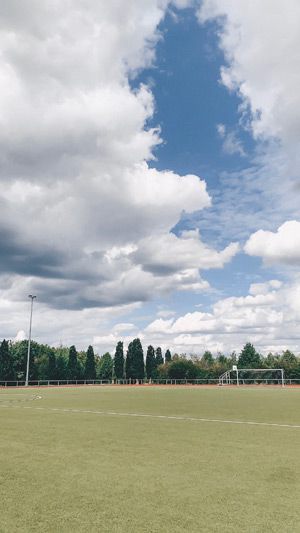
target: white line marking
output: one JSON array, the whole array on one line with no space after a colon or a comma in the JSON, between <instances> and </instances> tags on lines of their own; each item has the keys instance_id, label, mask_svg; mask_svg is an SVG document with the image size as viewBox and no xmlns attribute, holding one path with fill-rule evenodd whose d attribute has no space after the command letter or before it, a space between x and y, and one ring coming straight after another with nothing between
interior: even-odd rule
<instances>
[{"instance_id":1,"label":"white line marking","mask_svg":"<svg viewBox=\"0 0 300 533\"><path fill-rule=\"evenodd\" d=\"M197 422L214 423L240 425L245 425L269 427L290 428L300 429L300 424L287 424L252 421L217 419L204 418L166 415L160 415L140 413L132 413L122 412L106 411L86 410L62 408L40 407L13 405L0 405L0 407L7 408L39 410L60 412L79 413L109 416L133 417L172 420Z\"/></svg>"},{"instance_id":2,"label":"white line marking","mask_svg":"<svg viewBox=\"0 0 300 533\"><path fill-rule=\"evenodd\" d=\"M42 396L38 395L36 395L28 396L24 394L22 395L14 395L10 396L7 398L2 399L0 394L0 402L7 403L9 402L10 404L13 403L13 404L18 403L23 403L25 402L38 400L42 399ZM25 398L20 398L20 396L25 396Z\"/></svg>"}]
</instances>

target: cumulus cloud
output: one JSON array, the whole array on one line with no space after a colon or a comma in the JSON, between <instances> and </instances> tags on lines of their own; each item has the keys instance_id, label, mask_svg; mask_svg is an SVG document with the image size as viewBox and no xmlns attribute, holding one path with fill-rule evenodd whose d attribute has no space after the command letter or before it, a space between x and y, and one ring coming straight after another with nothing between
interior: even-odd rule
<instances>
[{"instance_id":1,"label":"cumulus cloud","mask_svg":"<svg viewBox=\"0 0 300 533\"><path fill-rule=\"evenodd\" d=\"M280 280L272 279L261 283L251 284L248 295L237 297L229 297L218 300L212 307L210 311L203 312L193 311L175 317L159 317L148 324L145 328L119 337L115 333L109 338L104 335L97 338L99 347L113 350L116 343L121 337L126 346L136 334L142 339L144 348L149 344L156 346L161 346L163 350L170 348L173 353L202 354L207 348L215 354L218 352L229 353L233 351L239 352L246 342L252 342L265 356L269 351L278 352L288 348L296 352L300 352L300 342L298 330L300 315L300 283L299 279L284 284Z\"/></svg>"},{"instance_id":2,"label":"cumulus cloud","mask_svg":"<svg viewBox=\"0 0 300 533\"><path fill-rule=\"evenodd\" d=\"M299 66L300 60L298 51L300 43L298 27L298 22L300 15L300 6L298 0L289 0L284 4L279 0L267 0L263 2L256 0L249 2L237 2L233 0L203 0L197 16L201 22L216 19L219 23L220 30L219 35L221 47L225 54L227 64L222 68L221 75L222 82L231 90L237 90L240 95L245 106L250 108L251 113L250 124L255 137L279 137L285 144L298 143L300 118L299 94L300 72Z\"/></svg>"},{"instance_id":3,"label":"cumulus cloud","mask_svg":"<svg viewBox=\"0 0 300 533\"><path fill-rule=\"evenodd\" d=\"M286 222L278 228L277 232L275 232L260 230L251 235L245 245L245 250L247 254L254 256L261 256L266 263L278 263L299 266L300 264L300 222L294 220Z\"/></svg>"},{"instance_id":4,"label":"cumulus cloud","mask_svg":"<svg viewBox=\"0 0 300 533\"><path fill-rule=\"evenodd\" d=\"M153 262L162 267L158 273L149 267L149 243L157 241L157 246L175 240L178 254L185 254L186 238L167 236L184 211L191 212L209 206L211 201L204 181L194 175L180 176L171 171L158 171L148 166L155 148L161 141L159 128L147 128L147 122L153 115L156 106L150 88L144 85L132 90L130 80L140 69L151 66L155 58L155 46L161 38L158 26L172 2L166 0L126 1L116 3L88 0L70 11L68 2L24 0L21 7L15 0L2 7L0 29L0 91L1 97L0 170L1 292L3 300L19 301L30 290L37 294L39 301L57 309L79 309L101 307L120 307L149 300L155 294L187 289L200 290L208 288L209 284L201 279L198 269L224 265L237 250L233 244L221 252L209 249L196 240L191 240L189 258L179 259L171 269L164 256L164 250L156 251ZM175 0L172 5L179 9L193 5L189 0Z\"/></svg>"},{"instance_id":5,"label":"cumulus cloud","mask_svg":"<svg viewBox=\"0 0 300 533\"><path fill-rule=\"evenodd\" d=\"M159 318L148 324L144 331L145 338L165 346L171 346L173 351L187 353L203 353L207 348L215 352L220 351L239 351L246 342L253 342L265 355L269 350L278 351L288 348L299 352L300 346L299 335L297 330L300 316L300 283L298 279L292 282L284 284L278 280L272 280L262 283L252 284L248 295L240 297L230 297L219 300L212 307L211 312L190 312L176 318L165 319Z\"/></svg>"},{"instance_id":6,"label":"cumulus cloud","mask_svg":"<svg viewBox=\"0 0 300 533\"><path fill-rule=\"evenodd\" d=\"M300 6L296 0L290 0L284 4L278 0L261 3L257 0L246 4L232 0L203 0L198 11L198 18L201 23L212 22L216 23L219 44L224 56L224 64L220 72L221 83L230 91L234 91L240 98L240 125L253 135L257 149L255 157L248 167L233 173L224 172L221 178L221 191L213 210L205 212L201 220L204 228L222 227L222 236L242 235L248 239L245 248L246 254L262 256L267 263L299 264L298 221L287 221L287 213L299 213L299 94L300 68L298 20L300 15ZM289 347L299 352L299 278L295 277L285 284L278 280L251 284L248 295L241 297L232 296L218 301L209 312L190 312L175 319L156 318L145 330L146 334L165 344L172 343L175 351L200 352L206 349L231 351L238 349L249 339L265 353L269 350L279 350ZM237 149L238 137L227 135L232 132L223 124L219 124L217 130L224 143L228 141L229 152ZM276 224L280 226L277 232L273 230Z\"/></svg>"},{"instance_id":7,"label":"cumulus cloud","mask_svg":"<svg viewBox=\"0 0 300 533\"><path fill-rule=\"evenodd\" d=\"M38 295L39 311L33 319L41 341L83 344L94 337L95 345L111 348L122 334L127 341L138 334L145 340L181 351L198 350L201 345L213 349L235 348L249 336L262 347L285 344L283 330L297 346L295 333L299 316L299 282L282 287L279 281L251 285L248 296L221 300L208 312L191 312L175 318L162 312L144 331L136 327L131 318L120 318L154 297L168 294L175 290L199 292L210 288L200 271L212 268L222 268L238 251L237 238L253 232L245 247L247 254L262 256L266 262L298 264L298 221L283 223L284 210L299 211L299 189L294 184L298 177L299 101L299 34L297 25L298 1L290 0L283 5L280 0L254 1L246 5L230 0L203 0L197 14L200 21L217 20L220 45L226 58L220 77L226 87L237 92L241 100L241 122L259 142L276 138L280 145L268 143L268 148L252 167L223 177L224 189L220 198L217 192L214 209L205 211L204 226L222 228L221 240L227 243L215 248L203 242L198 232L169 233L183 215L212 205L204 181L194 175L181 176L171 171L159 171L148 166L162 140L159 126L149 129L148 124L155 111L155 102L150 87L143 85L133 89L130 81L141 69L154 65L156 44L162 37L158 28L170 5L179 9L195 5L194 0L136 0L113 2L87 0L71 10L67 1L12 0L1 7L0 34L0 102L2 111L0 119L0 226L1 248L0 283L0 312L4 335L13 338L18 330L27 330L28 307L22 300L31 290ZM243 154L243 148L234 131L222 124L218 128L226 152ZM107 335L107 324L113 318L118 321L111 334ZM274 219L281 228L274 233Z\"/></svg>"},{"instance_id":8,"label":"cumulus cloud","mask_svg":"<svg viewBox=\"0 0 300 533\"><path fill-rule=\"evenodd\" d=\"M213 210L205 213L205 222L210 228L217 219L217 227L221 227L228 238L237 233L245 238L248 234L262 228L270 230L292 217L297 217L299 210L299 171L300 165L299 150L300 98L298 89L300 81L300 56L298 52L300 40L297 22L300 16L300 3L296 0L289 0L283 4L280 0L241 2L230 0L203 0L198 10L198 19L201 24L212 23L217 35L219 46L224 56L223 65L220 70L220 81L230 92L234 92L240 99L240 117L239 126L246 129L253 137L256 142L256 152L248 167L234 172L225 172L221 175L220 186L222 193ZM229 141L229 150L234 149L235 143L231 144L227 124L219 124L218 131L224 142Z\"/></svg>"},{"instance_id":9,"label":"cumulus cloud","mask_svg":"<svg viewBox=\"0 0 300 533\"><path fill-rule=\"evenodd\" d=\"M144 270L156 273L170 273L189 268L200 269L222 268L238 251L239 247L238 243L231 243L226 248L219 252L204 244L200 239L198 231L185 231L178 237L172 233L147 238L140 242L138 250L133 253L134 259L143 265Z\"/></svg>"},{"instance_id":10,"label":"cumulus cloud","mask_svg":"<svg viewBox=\"0 0 300 533\"><path fill-rule=\"evenodd\" d=\"M87 346L92 343L95 336L107 335L111 329L111 324L115 322L121 323L122 317L138 310L140 305L136 303L132 304L120 305L117 307L107 307L104 309L98 307L81 309L53 309L39 300L35 300L33 310L33 335L35 339L41 342L57 346L61 344L68 345L76 344L78 348L86 349ZM4 337L17 340L22 340L27 337L28 333L30 306L30 302L26 292L23 301L15 301L8 299L0 298L1 333ZM117 339L120 340L120 336L124 335L124 330L114 331ZM114 348L114 343L110 348Z\"/></svg>"},{"instance_id":11,"label":"cumulus cloud","mask_svg":"<svg viewBox=\"0 0 300 533\"><path fill-rule=\"evenodd\" d=\"M252 283L250 286L249 291L250 295L254 296L259 295L266 295L271 289L271 291L278 290L283 284L283 282L275 279L274 280L270 280L266 282L258 283Z\"/></svg>"}]
</instances>

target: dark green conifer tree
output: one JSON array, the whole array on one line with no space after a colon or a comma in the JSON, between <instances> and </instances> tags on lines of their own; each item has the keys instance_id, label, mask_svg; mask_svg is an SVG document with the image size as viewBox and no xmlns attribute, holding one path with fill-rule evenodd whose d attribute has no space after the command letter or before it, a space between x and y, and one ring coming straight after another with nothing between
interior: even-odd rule
<instances>
[{"instance_id":1,"label":"dark green conifer tree","mask_svg":"<svg viewBox=\"0 0 300 533\"><path fill-rule=\"evenodd\" d=\"M136 338L130 343L128 347L126 359L126 378L136 380L144 380L144 364L143 351L140 339Z\"/></svg>"},{"instance_id":2,"label":"dark green conifer tree","mask_svg":"<svg viewBox=\"0 0 300 533\"><path fill-rule=\"evenodd\" d=\"M78 376L78 368L77 353L76 349L74 345L72 345L69 350L68 369L68 379L71 380L76 380Z\"/></svg>"},{"instance_id":3,"label":"dark green conifer tree","mask_svg":"<svg viewBox=\"0 0 300 533\"><path fill-rule=\"evenodd\" d=\"M68 359L65 358L63 354L58 354L56 359L56 363L57 379L60 380L67 380L68 376Z\"/></svg>"},{"instance_id":4,"label":"dark green conifer tree","mask_svg":"<svg viewBox=\"0 0 300 533\"><path fill-rule=\"evenodd\" d=\"M132 342L130 342L127 349L125 363L125 373L126 379L131 379L132 375L132 361L133 357Z\"/></svg>"},{"instance_id":5,"label":"dark green conifer tree","mask_svg":"<svg viewBox=\"0 0 300 533\"><path fill-rule=\"evenodd\" d=\"M149 345L147 349L146 360L146 375L148 380L152 379L154 376L154 371L156 368L155 352L153 346Z\"/></svg>"},{"instance_id":6,"label":"dark green conifer tree","mask_svg":"<svg viewBox=\"0 0 300 533\"><path fill-rule=\"evenodd\" d=\"M48 376L47 376L49 380L56 380L57 378L57 377L56 358L54 350L51 350L48 357Z\"/></svg>"},{"instance_id":7,"label":"dark green conifer tree","mask_svg":"<svg viewBox=\"0 0 300 533\"><path fill-rule=\"evenodd\" d=\"M95 357L93 348L90 344L87 350L86 359L85 363L84 376L86 380L96 380L96 376Z\"/></svg>"},{"instance_id":8,"label":"dark green conifer tree","mask_svg":"<svg viewBox=\"0 0 300 533\"><path fill-rule=\"evenodd\" d=\"M10 381L14 380L14 374L13 361L10 353L9 346L8 342L4 339L1 344L0 349L0 381Z\"/></svg>"},{"instance_id":9,"label":"dark green conifer tree","mask_svg":"<svg viewBox=\"0 0 300 533\"><path fill-rule=\"evenodd\" d=\"M172 359L170 350L168 348L165 353L165 363L171 362Z\"/></svg>"},{"instance_id":10,"label":"dark green conifer tree","mask_svg":"<svg viewBox=\"0 0 300 533\"><path fill-rule=\"evenodd\" d=\"M156 363L156 367L164 363L163 357L162 355L162 351L160 347L157 347L155 352L156 356L155 359Z\"/></svg>"},{"instance_id":11,"label":"dark green conifer tree","mask_svg":"<svg viewBox=\"0 0 300 533\"><path fill-rule=\"evenodd\" d=\"M124 377L124 359L123 342L119 341L117 344L115 353L114 358L114 372L116 379L123 379Z\"/></svg>"},{"instance_id":12,"label":"dark green conifer tree","mask_svg":"<svg viewBox=\"0 0 300 533\"><path fill-rule=\"evenodd\" d=\"M113 368L113 360L111 354L107 351L101 358L99 367L99 379L104 380L112 380Z\"/></svg>"},{"instance_id":13,"label":"dark green conifer tree","mask_svg":"<svg viewBox=\"0 0 300 533\"><path fill-rule=\"evenodd\" d=\"M239 368L260 368L262 364L261 358L259 354L251 343L246 343L239 356L238 360L238 364Z\"/></svg>"}]
</instances>

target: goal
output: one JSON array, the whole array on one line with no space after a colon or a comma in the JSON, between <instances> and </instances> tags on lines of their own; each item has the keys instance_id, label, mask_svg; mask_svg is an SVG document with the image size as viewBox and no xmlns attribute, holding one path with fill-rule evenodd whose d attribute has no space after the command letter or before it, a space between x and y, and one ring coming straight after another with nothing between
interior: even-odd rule
<instances>
[{"instance_id":1,"label":"goal","mask_svg":"<svg viewBox=\"0 0 300 533\"><path fill-rule=\"evenodd\" d=\"M233 368L223 373L219 378L219 386L230 385L278 385L284 387L285 384L284 369L251 369L237 368L237 366L233 366Z\"/></svg>"}]
</instances>

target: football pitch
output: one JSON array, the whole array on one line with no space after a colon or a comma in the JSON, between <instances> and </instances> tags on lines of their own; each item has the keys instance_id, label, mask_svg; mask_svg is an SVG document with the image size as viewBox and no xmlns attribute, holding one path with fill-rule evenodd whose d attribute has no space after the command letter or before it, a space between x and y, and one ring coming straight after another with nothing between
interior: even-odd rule
<instances>
[{"instance_id":1,"label":"football pitch","mask_svg":"<svg viewBox=\"0 0 300 533\"><path fill-rule=\"evenodd\" d=\"M173 533L192 532L300 532L300 389L263 388L114 386L25 389L0 389L0 480L1 532L145 532Z\"/></svg>"}]
</instances>

